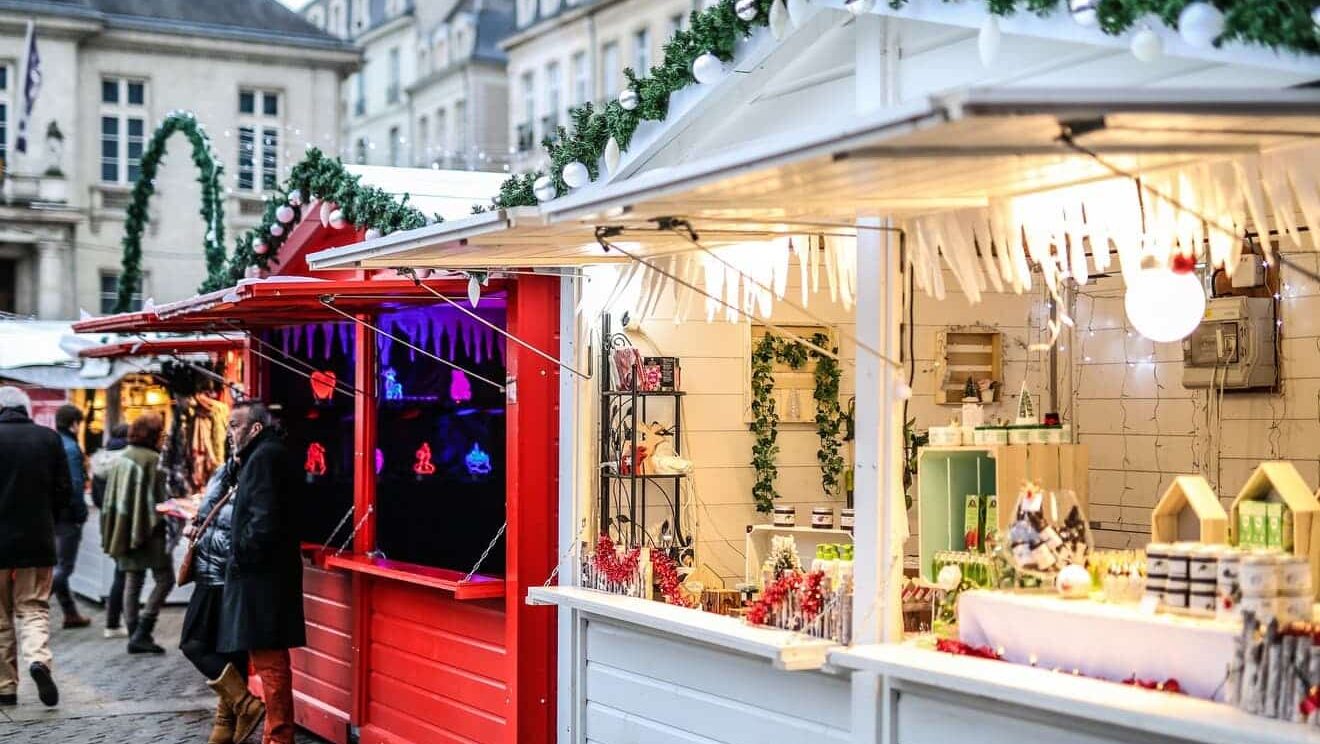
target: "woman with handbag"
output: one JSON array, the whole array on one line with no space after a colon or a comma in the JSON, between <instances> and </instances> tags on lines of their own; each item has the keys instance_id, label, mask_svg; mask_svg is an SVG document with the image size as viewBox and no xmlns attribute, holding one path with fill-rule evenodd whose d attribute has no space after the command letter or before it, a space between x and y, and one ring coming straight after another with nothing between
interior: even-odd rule
<instances>
[{"instance_id":1,"label":"woman with handbag","mask_svg":"<svg viewBox=\"0 0 1320 744\"><path fill-rule=\"evenodd\" d=\"M207 485L204 498L193 521L183 534L190 541L187 554L179 570L178 584L195 583L182 627L180 650L204 676L219 699L208 744L241 744L259 726L264 715L264 704L247 690L247 653L220 653L217 648L226 570L230 558L232 501L238 467L231 460L220 467Z\"/></svg>"}]
</instances>

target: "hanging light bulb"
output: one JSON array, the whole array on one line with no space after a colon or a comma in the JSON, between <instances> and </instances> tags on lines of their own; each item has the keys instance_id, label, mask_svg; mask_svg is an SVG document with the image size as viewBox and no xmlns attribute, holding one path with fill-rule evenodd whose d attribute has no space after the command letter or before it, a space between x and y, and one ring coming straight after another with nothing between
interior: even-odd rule
<instances>
[{"instance_id":1,"label":"hanging light bulb","mask_svg":"<svg viewBox=\"0 0 1320 744\"><path fill-rule=\"evenodd\" d=\"M1204 49L1211 48L1224 30L1224 14L1209 2L1200 1L1187 4L1178 16L1178 30L1184 41L1191 46Z\"/></svg>"},{"instance_id":2,"label":"hanging light bulb","mask_svg":"<svg viewBox=\"0 0 1320 744\"><path fill-rule=\"evenodd\" d=\"M1206 295L1195 270L1186 270L1187 260L1175 261L1175 268L1170 268L1152 257L1147 257L1142 264L1142 268L1132 276L1126 291L1124 303L1127 317L1137 331L1150 340L1161 343L1178 341L1190 335L1203 319L1206 305Z\"/></svg>"},{"instance_id":3,"label":"hanging light bulb","mask_svg":"<svg viewBox=\"0 0 1320 744\"><path fill-rule=\"evenodd\" d=\"M993 15L987 15L978 34L978 50L980 61L984 67L989 68L993 66L998 59L1001 43L1001 32L997 18Z\"/></svg>"}]
</instances>

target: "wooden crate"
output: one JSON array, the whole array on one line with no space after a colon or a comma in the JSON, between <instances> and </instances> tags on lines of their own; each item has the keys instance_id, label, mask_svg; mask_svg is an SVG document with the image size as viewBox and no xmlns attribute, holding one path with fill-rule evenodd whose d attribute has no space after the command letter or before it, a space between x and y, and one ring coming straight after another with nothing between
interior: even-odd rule
<instances>
[{"instance_id":1,"label":"wooden crate","mask_svg":"<svg viewBox=\"0 0 1320 744\"><path fill-rule=\"evenodd\" d=\"M1232 544L1238 544L1238 525L1240 504L1245 501L1266 500L1274 494L1291 510L1293 517L1293 554L1309 557L1314 585L1320 598L1320 502L1291 462L1263 462L1253 473L1234 500L1230 513L1229 528Z\"/></svg>"},{"instance_id":2,"label":"wooden crate","mask_svg":"<svg viewBox=\"0 0 1320 744\"><path fill-rule=\"evenodd\" d=\"M1003 344L1001 332L977 328L951 328L939 332L936 338L937 360L940 377L935 394L936 404L957 405L963 403L963 391L968 378L978 381L988 379L998 383L995 393L995 402L1002 398L1003 374L1002 370Z\"/></svg>"},{"instance_id":3,"label":"wooden crate","mask_svg":"<svg viewBox=\"0 0 1320 744\"><path fill-rule=\"evenodd\" d=\"M1197 475L1183 475L1176 478L1160 499L1152 514L1152 542L1198 541L1210 544L1226 544L1228 540L1228 517L1217 496L1204 477Z\"/></svg>"}]
</instances>

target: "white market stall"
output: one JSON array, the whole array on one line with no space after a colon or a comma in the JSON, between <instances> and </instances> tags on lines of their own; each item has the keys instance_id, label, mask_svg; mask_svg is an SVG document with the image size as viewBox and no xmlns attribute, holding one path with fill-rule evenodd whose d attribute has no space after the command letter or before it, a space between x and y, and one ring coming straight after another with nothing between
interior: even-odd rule
<instances>
[{"instance_id":1,"label":"white market stall","mask_svg":"<svg viewBox=\"0 0 1320 744\"><path fill-rule=\"evenodd\" d=\"M562 375L560 586L530 590L528 600L560 606L560 741L757 741L945 741L962 733L995 742L1047 736L1089 741L1294 741L1320 738L1307 727L1262 719L1221 704L1173 697L1040 669L942 654L900 643L900 571L908 525L903 506L903 413L911 327L904 337L904 287L909 281L936 298L956 291L968 297L1034 287L1043 304L1092 271L1137 272L1146 235L1163 246L1206 244L1206 264L1236 263L1241 229L1271 225L1300 248L1316 211L1277 183L1315 194L1312 139L1320 132L1320 96L1301 91L1157 90L1140 86L1259 80L1263 69L1280 88L1316 77L1316 62L1239 50L1192 50L1171 42L1155 67L1139 65L1109 39L1064 19L1004 22L1006 50L1014 32L1033 37L1020 58L982 74L966 12L915 2L887 19L820 9L779 42L763 30L739 48L732 67L745 72L674 94L666 121L644 127L600 181L532 207L509 208L312 256L312 268L348 267L510 271L565 268L564 287L581 301L563 314L560 360L593 379ZM850 647L708 613L576 586L607 570L588 557L602 526L618 526L601 474L612 439L600 436L608 393L598 314L609 305L634 312L624 329L645 351L685 361L683 417L703 422L677 450L694 465L691 489L699 489L693 579L713 576L729 589L758 582L730 554L729 526L752 514L745 493L760 473L735 464L728 451L746 452L744 379L755 327L794 334L817 325L836 329L843 371L839 395L856 394L856 440L850 445L855 517ZM782 465L795 476L780 503L808 506L842 507L814 473L817 434L809 428L783 431ZM1015 86L1077 80L1097 63L1122 90L1024 90ZM682 535L682 509L673 506L673 526L642 542L669 551ZM1047 347L1068 330L1058 315L1040 321ZM1221 217L1230 235L1201 219L1185 220L1191 204ZM943 93L979 79L1002 84L995 90ZM582 267L613 264L624 273L621 282Z\"/></svg>"}]
</instances>

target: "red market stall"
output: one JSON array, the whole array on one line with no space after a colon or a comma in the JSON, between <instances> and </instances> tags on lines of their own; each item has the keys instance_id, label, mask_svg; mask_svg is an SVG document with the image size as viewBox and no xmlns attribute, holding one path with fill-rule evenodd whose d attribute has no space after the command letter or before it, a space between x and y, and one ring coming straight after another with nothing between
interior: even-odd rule
<instances>
[{"instance_id":1,"label":"red market stall","mask_svg":"<svg viewBox=\"0 0 1320 744\"><path fill-rule=\"evenodd\" d=\"M361 238L361 231L337 229L308 220L296 226L280 252L281 274L151 309L81 322L81 332L207 332L245 338L244 386L251 396L276 405L290 447L304 467L306 488L298 496L301 538L305 548L304 596L309 645L294 652L296 722L330 741L395 743L447 741L507 742L548 741L554 736L554 611L524 604L526 589L542 583L556 565L558 366L523 347L558 349L559 278L525 275L487 283L477 304L469 300L467 279L414 280L353 270L302 276L306 253Z\"/></svg>"}]
</instances>

